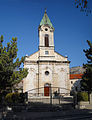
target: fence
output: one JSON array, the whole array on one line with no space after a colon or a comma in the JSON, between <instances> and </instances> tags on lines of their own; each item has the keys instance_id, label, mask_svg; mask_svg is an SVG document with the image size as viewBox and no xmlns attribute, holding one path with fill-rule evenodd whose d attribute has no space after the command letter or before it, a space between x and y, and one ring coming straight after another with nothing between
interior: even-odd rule
<instances>
[{"instance_id":1,"label":"fence","mask_svg":"<svg viewBox=\"0 0 92 120\"><path fill-rule=\"evenodd\" d=\"M70 97L70 90L66 89L67 88L54 87L50 87L49 90L45 91L44 87L39 87L41 88L37 88L27 91L28 95L28 101L33 102L40 102L45 103L56 104L67 103L71 103L72 101L72 97ZM38 92L39 90L39 94ZM63 92L64 91L66 92Z\"/></svg>"}]
</instances>

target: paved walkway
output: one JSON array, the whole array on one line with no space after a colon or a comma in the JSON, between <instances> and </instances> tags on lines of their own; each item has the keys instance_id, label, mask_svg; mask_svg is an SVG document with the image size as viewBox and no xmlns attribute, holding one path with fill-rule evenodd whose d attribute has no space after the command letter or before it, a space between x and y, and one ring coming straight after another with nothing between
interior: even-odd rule
<instances>
[{"instance_id":1,"label":"paved walkway","mask_svg":"<svg viewBox=\"0 0 92 120\"><path fill-rule=\"evenodd\" d=\"M25 105L13 106L15 107L11 109L13 110L8 110L8 112L6 112L6 119L2 119L2 112L0 112L0 120L92 120L92 112L91 108L90 110L81 110L75 109L71 106L69 105L65 106L61 106L53 105L53 106L49 104L30 104L32 105L27 105L26 107Z\"/></svg>"},{"instance_id":2,"label":"paved walkway","mask_svg":"<svg viewBox=\"0 0 92 120\"><path fill-rule=\"evenodd\" d=\"M84 120L88 119L86 120L92 120L92 110L62 110L64 111L52 112L26 112L18 113L15 115L20 116L20 119L25 120L80 120L80 119Z\"/></svg>"},{"instance_id":3,"label":"paved walkway","mask_svg":"<svg viewBox=\"0 0 92 120\"><path fill-rule=\"evenodd\" d=\"M7 114L7 118L5 119L0 119L1 120L92 120L92 110L79 110L73 109L75 110L64 110L53 112L48 111L50 112L30 112L26 111L18 112L13 113L11 112Z\"/></svg>"}]
</instances>

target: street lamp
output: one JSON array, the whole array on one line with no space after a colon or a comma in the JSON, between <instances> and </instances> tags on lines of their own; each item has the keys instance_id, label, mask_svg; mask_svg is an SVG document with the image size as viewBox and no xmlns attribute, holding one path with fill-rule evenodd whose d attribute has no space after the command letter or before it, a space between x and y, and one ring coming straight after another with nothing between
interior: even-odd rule
<instances>
[{"instance_id":1,"label":"street lamp","mask_svg":"<svg viewBox=\"0 0 92 120\"><path fill-rule=\"evenodd\" d=\"M50 103L52 106L52 88L50 83Z\"/></svg>"}]
</instances>

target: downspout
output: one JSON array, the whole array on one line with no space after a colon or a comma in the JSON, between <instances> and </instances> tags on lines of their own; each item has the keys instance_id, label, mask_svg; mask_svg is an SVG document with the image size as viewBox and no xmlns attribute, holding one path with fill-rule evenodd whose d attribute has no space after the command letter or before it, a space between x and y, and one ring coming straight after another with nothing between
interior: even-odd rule
<instances>
[{"instance_id":1,"label":"downspout","mask_svg":"<svg viewBox=\"0 0 92 120\"><path fill-rule=\"evenodd\" d=\"M38 57L38 97L39 95L39 59L40 55ZM40 54L40 52L38 53Z\"/></svg>"},{"instance_id":2,"label":"downspout","mask_svg":"<svg viewBox=\"0 0 92 120\"><path fill-rule=\"evenodd\" d=\"M38 62L37 60L38 64L38 97L39 95L39 68L40 56L40 49L38 47L39 51L38 56ZM38 39L39 37L39 27L38 29Z\"/></svg>"}]
</instances>

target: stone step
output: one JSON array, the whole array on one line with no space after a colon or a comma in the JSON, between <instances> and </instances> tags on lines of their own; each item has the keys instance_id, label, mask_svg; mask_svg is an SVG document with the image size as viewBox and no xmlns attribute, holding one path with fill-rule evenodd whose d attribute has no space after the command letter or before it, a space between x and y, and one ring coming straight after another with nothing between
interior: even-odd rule
<instances>
[{"instance_id":1,"label":"stone step","mask_svg":"<svg viewBox=\"0 0 92 120\"><path fill-rule=\"evenodd\" d=\"M30 107L32 108L28 108L27 111L30 112L43 112L56 111L60 111L61 109L57 107L55 108L51 107L47 108L41 107L40 108L34 107Z\"/></svg>"},{"instance_id":2,"label":"stone step","mask_svg":"<svg viewBox=\"0 0 92 120\"><path fill-rule=\"evenodd\" d=\"M12 120L12 119L14 116L13 112L8 111L6 115L4 115L4 119L7 120Z\"/></svg>"},{"instance_id":3,"label":"stone step","mask_svg":"<svg viewBox=\"0 0 92 120\"><path fill-rule=\"evenodd\" d=\"M56 111L60 111L64 109L68 109L66 110L71 109L73 109L73 106L69 104L65 105L67 104L60 106L52 106L54 105L50 106L47 106L47 107L43 105L44 106L40 105L42 106L38 105L40 106L32 106L34 107L31 106L27 108L27 111L32 112L46 112L51 111L55 112Z\"/></svg>"},{"instance_id":4,"label":"stone step","mask_svg":"<svg viewBox=\"0 0 92 120\"><path fill-rule=\"evenodd\" d=\"M92 111L92 105L87 105L86 107L87 109L91 109Z\"/></svg>"}]
</instances>

